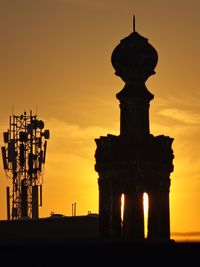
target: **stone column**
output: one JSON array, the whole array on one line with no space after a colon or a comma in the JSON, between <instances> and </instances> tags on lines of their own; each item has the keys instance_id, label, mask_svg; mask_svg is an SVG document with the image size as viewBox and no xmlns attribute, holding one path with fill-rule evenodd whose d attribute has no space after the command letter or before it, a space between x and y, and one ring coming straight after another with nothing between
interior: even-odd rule
<instances>
[{"instance_id":1,"label":"stone column","mask_svg":"<svg viewBox=\"0 0 200 267\"><path fill-rule=\"evenodd\" d=\"M160 200L158 196L159 195L158 192L154 191L150 191L152 192L148 192L149 201L148 216L148 234L147 238L150 240L157 240L159 237L159 219Z\"/></svg>"},{"instance_id":2,"label":"stone column","mask_svg":"<svg viewBox=\"0 0 200 267\"><path fill-rule=\"evenodd\" d=\"M114 190L111 195L111 213L110 230L110 237L115 238L120 238L121 234L121 193L118 191L116 191Z\"/></svg>"},{"instance_id":3,"label":"stone column","mask_svg":"<svg viewBox=\"0 0 200 267\"><path fill-rule=\"evenodd\" d=\"M98 179L99 191L99 233L100 237L104 238L108 238L109 236L110 218L111 207L110 194L110 188L108 182L101 178Z\"/></svg>"},{"instance_id":4,"label":"stone column","mask_svg":"<svg viewBox=\"0 0 200 267\"><path fill-rule=\"evenodd\" d=\"M170 240L170 222L169 201L169 188L170 180L166 180L164 183L163 180L160 184L160 188L155 188L155 190L149 193L148 192L149 198L149 205L148 224L148 239L153 240L163 241L167 241Z\"/></svg>"},{"instance_id":5,"label":"stone column","mask_svg":"<svg viewBox=\"0 0 200 267\"><path fill-rule=\"evenodd\" d=\"M99 231L100 237L107 238L120 238L121 234L121 194L119 190L117 190L116 186L109 180L101 178L98 179L99 189Z\"/></svg>"},{"instance_id":6,"label":"stone column","mask_svg":"<svg viewBox=\"0 0 200 267\"><path fill-rule=\"evenodd\" d=\"M125 194L125 205L124 210L123 231L123 237L126 239L130 239L136 241L145 239L144 238L144 223L143 202L143 193L141 192L129 192Z\"/></svg>"},{"instance_id":7,"label":"stone column","mask_svg":"<svg viewBox=\"0 0 200 267\"><path fill-rule=\"evenodd\" d=\"M160 232L160 238L163 240L170 240L170 219L169 198L170 180L171 179L167 178L163 180L160 185L160 206L161 204L160 213L159 215L160 217L159 223L160 222L159 228Z\"/></svg>"}]
</instances>

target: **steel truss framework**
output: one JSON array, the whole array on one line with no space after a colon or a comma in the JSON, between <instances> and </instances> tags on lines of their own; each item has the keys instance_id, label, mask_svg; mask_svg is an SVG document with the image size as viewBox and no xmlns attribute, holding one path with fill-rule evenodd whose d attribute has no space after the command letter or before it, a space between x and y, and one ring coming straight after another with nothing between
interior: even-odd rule
<instances>
[{"instance_id":1,"label":"steel truss framework","mask_svg":"<svg viewBox=\"0 0 200 267\"><path fill-rule=\"evenodd\" d=\"M37 119L37 115L32 115L32 110L28 116L26 112L19 116L14 115L10 116L9 127L8 131L3 133L4 143L6 144L2 148L3 165L7 176L12 180L12 191L7 186L7 218L13 220L25 217L34 218L38 218L38 207L42 205L42 187L47 145L47 139L49 139L49 130L44 130L44 122ZM10 205L11 207L11 215L10 212ZM11 199L11 205L9 204Z\"/></svg>"}]
</instances>

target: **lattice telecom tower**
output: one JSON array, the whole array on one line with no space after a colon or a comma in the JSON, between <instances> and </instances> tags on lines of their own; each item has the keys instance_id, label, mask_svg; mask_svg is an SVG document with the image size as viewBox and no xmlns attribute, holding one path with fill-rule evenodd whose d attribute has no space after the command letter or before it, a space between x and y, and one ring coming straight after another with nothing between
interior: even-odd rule
<instances>
[{"instance_id":1,"label":"lattice telecom tower","mask_svg":"<svg viewBox=\"0 0 200 267\"><path fill-rule=\"evenodd\" d=\"M37 119L37 115L33 115L31 110L29 116L25 111L23 115L18 116L14 115L10 116L9 127L8 131L3 133L3 137L5 145L1 148L2 152L3 166L7 176L12 180L12 192L10 192L10 187L7 185L7 220L13 219L11 220L19 219L24 217L35 218L39 218L39 206L42 206L42 194L43 172L43 167L45 163L47 144L46 139L49 139L49 130L44 130L44 122ZM9 203L11 199L12 203Z\"/></svg>"}]
</instances>

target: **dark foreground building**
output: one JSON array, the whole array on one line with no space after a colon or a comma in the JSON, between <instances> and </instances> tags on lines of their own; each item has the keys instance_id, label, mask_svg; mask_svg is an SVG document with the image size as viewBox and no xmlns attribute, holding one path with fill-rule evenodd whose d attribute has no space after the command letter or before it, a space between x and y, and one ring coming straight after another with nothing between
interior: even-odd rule
<instances>
[{"instance_id":1,"label":"dark foreground building","mask_svg":"<svg viewBox=\"0 0 200 267\"><path fill-rule=\"evenodd\" d=\"M88 242L91 240L96 240L99 238L98 231L98 215L92 215L80 216L52 216L48 218L32 219L6 220L0 221L0 247L3 245L13 246L30 245L38 245L38 243L42 245L50 245L76 243L83 242Z\"/></svg>"},{"instance_id":2,"label":"dark foreground building","mask_svg":"<svg viewBox=\"0 0 200 267\"><path fill-rule=\"evenodd\" d=\"M193 266L200 257L200 243L194 243L154 242L146 240L144 241L135 241L118 239L118 240L99 238L98 230L99 222L97 215L88 215L84 216L74 216L70 217L62 216L55 216L48 218L22 220L0 221L0 266L32 266L36 267L51 266L59 267L63 266L83 264L89 266L95 266L100 264L103 266L111 265L112 267L114 264L123 266L131 264L139 264L142 266L148 265L159 266L163 265L163 259L165 264L171 264L177 261L178 266L182 263L187 263Z\"/></svg>"},{"instance_id":3,"label":"dark foreground building","mask_svg":"<svg viewBox=\"0 0 200 267\"><path fill-rule=\"evenodd\" d=\"M147 192L149 199L148 224L148 239L153 240L170 240L170 213L169 206L170 174L173 170L173 153L172 146L173 138L164 135L154 136L150 133L149 126L149 110L150 102L154 97L148 90L145 83L149 76L155 73L154 69L157 65L158 57L157 51L154 48L148 41L149 40L134 31L121 41L114 50L111 57L111 61L117 75L125 82L125 86L116 96L120 103L120 135L116 136L108 134L106 137L102 136L95 140L97 147L95 155L96 161L95 169L99 175L98 183L99 187L99 212L100 236L107 238L123 238L133 240L144 240L144 223L143 200L143 193ZM123 193L125 197L125 201L123 225L121 221L121 198Z\"/></svg>"}]
</instances>

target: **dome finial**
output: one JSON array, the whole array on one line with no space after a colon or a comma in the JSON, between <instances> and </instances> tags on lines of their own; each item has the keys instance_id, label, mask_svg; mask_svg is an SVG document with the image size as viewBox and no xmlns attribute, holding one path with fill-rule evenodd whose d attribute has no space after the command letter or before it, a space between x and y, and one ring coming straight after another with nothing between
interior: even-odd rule
<instances>
[{"instance_id":1,"label":"dome finial","mask_svg":"<svg viewBox=\"0 0 200 267\"><path fill-rule=\"evenodd\" d=\"M133 32L135 32L135 15L133 15Z\"/></svg>"},{"instance_id":2,"label":"dome finial","mask_svg":"<svg viewBox=\"0 0 200 267\"><path fill-rule=\"evenodd\" d=\"M133 16L133 32L129 35L123 39L121 39L119 44L115 48L112 53L111 58L111 62L115 70L115 74L121 78L125 83L132 82L140 81L145 82L150 75L156 74L154 70L157 64L158 59L158 55L156 49L149 43L147 38L144 37L135 31L135 16Z\"/></svg>"}]
</instances>

